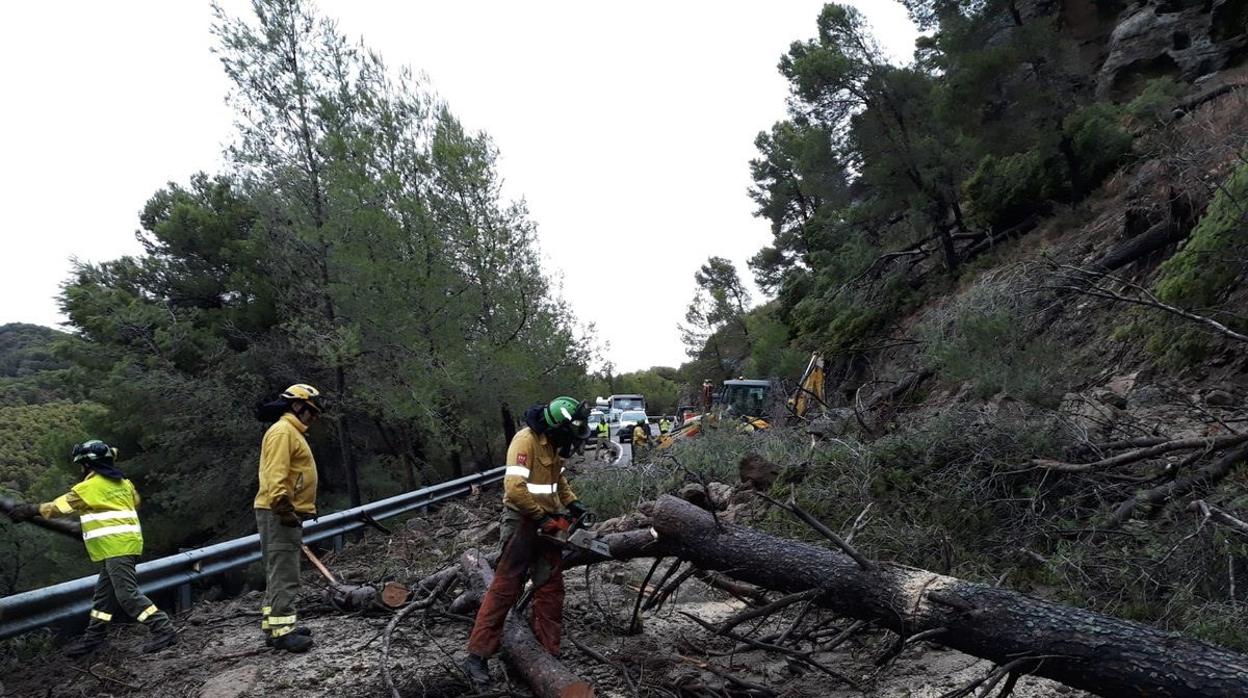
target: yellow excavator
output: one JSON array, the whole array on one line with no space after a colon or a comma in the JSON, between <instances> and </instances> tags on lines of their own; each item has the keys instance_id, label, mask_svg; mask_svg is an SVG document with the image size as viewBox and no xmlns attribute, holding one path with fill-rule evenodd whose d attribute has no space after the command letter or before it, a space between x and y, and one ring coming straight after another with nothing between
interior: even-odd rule
<instances>
[{"instance_id":1,"label":"yellow excavator","mask_svg":"<svg viewBox=\"0 0 1248 698\"><path fill-rule=\"evenodd\" d=\"M726 420L737 421L739 430L747 433L769 429L772 425L761 416L768 404L773 384L767 380L741 378L723 381L710 412L692 417L684 421L670 433L659 438L657 448L661 450L668 448L677 441L697 436L705 428L722 424ZM824 384L825 380L824 362L820 353L813 353L795 391L785 403L793 415L803 418L812 411L826 408Z\"/></svg>"}]
</instances>

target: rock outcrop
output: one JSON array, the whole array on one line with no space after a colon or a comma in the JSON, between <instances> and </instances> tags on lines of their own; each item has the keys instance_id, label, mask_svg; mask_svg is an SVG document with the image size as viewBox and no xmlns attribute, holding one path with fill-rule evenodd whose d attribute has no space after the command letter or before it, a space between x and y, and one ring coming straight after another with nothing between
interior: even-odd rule
<instances>
[{"instance_id":1,"label":"rock outcrop","mask_svg":"<svg viewBox=\"0 0 1248 698\"><path fill-rule=\"evenodd\" d=\"M1170 76L1190 82L1233 65L1248 56L1248 0L1151 0L1131 5L1123 11L1108 40L1105 59L1097 77L1097 93L1100 98L1122 98L1132 96L1151 78Z\"/></svg>"}]
</instances>

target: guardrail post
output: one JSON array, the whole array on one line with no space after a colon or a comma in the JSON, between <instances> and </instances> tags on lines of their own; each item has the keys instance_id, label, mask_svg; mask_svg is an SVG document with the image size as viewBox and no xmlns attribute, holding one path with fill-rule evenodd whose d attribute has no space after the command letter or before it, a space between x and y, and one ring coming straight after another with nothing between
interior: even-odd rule
<instances>
[{"instance_id":1,"label":"guardrail post","mask_svg":"<svg viewBox=\"0 0 1248 698\"><path fill-rule=\"evenodd\" d=\"M190 610L193 603L191 585L188 583L178 585L177 594L177 607L178 612L184 612Z\"/></svg>"},{"instance_id":2,"label":"guardrail post","mask_svg":"<svg viewBox=\"0 0 1248 698\"><path fill-rule=\"evenodd\" d=\"M344 536L341 534L337 534L332 537L332 547L334 552L339 552L343 550L344 546Z\"/></svg>"}]
</instances>

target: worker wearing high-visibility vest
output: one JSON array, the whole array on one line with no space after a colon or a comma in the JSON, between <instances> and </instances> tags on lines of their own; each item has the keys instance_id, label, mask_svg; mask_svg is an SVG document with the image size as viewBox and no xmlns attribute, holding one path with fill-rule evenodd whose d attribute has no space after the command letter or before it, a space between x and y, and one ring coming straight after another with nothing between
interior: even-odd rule
<instances>
[{"instance_id":1,"label":"worker wearing high-visibility vest","mask_svg":"<svg viewBox=\"0 0 1248 698\"><path fill-rule=\"evenodd\" d=\"M88 626L81 637L67 648L66 654L72 658L84 656L104 646L115 614L122 612L149 628L150 638L144 646L143 652L155 652L176 643L177 636L171 619L139 590L135 565L143 550L143 539L138 513L140 498L134 486L115 465L117 450L99 440L91 440L75 445L71 456L74 463L81 465L83 478L66 493L48 503L18 505L10 515L14 520L23 521L39 516L47 518L79 515L84 543L90 560L103 564L96 582Z\"/></svg>"},{"instance_id":2,"label":"worker wearing high-visibility vest","mask_svg":"<svg viewBox=\"0 0 1248 698\"><path fill-rule=\"evenodd\" d=\"M534 580L532 629L537 640L550 654L558 656L560 650L564 588L562 573L562 549L548 538L568 531L573 518L582 518L587 511L570 488L564 474L564 461L590 436L588 403L561 395L547 404L535 405L525 412L526 427L517 432L509 445L503 495L504 513L501 530L503 545L492 582L481 603L467 645L468 655L462 667L477 686L489 684L488 658L498 651L506 618L520 594L527 576Z\"/></svg>"},{"instance_id":3,"label":"worker wearing high-visibility vest","mask_svg":"<svg viewBox=\"0 0 1248 698\"><path fill-rule=\"evenodd\" d=\"M659 431L661 435L666 434L670 431L671 425L670 421L666 417L662 417L659 423Z\"/></svg>"},{"instance_id":4,"label":"worker wearing high-visibility vest","mask_svg":"<svg viewBox=\"0 0 1248 698\"><path fill-rule=\"evenodd\" d=\"M603 459L609 459L608 450L608 444L610 441L610 428L604 415L602 420L597 423L596 427L598 452L596 457Z\"/></svg>"},{"instance_id":5,"label":"worker wearing high-visibility vest","mask_svg":"<svg viewBox=\"0 0 1248 698\"><path fill-rule=\"evenodd\" d=\"M266 421L271 417L277 417L263 437L260 455L258 493L253 501L266 575L266 590L262 610L261 626L267 645L289 652L304 652L312 647L311 629L297 625L295 602L299 592L299 575L303 520L316 516L317 471L314 457L303 433L320 417L323 407L322 396L315 387L305 384L294 384L282 393L277 400L262 407L259 416Z\"/></svg>"}]
</instances>

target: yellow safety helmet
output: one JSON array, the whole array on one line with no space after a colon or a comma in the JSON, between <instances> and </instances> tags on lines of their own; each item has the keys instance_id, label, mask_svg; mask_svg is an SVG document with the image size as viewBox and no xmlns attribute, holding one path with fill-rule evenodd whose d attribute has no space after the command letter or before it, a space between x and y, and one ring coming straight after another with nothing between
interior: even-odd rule
<instances>
[{"instance_id":1,"label":"yellow safety helmet","mask_svg":"<svg viewBox=\"0 0 1248 698\"><path fill-rule=\"evenodd\" d=\"M324 407L323 402L323 398L319 390L308 384L293 384L282 393L280 397L290 400L302 400L318 412L323 411Z\"/></svg>"}]
</instances>

